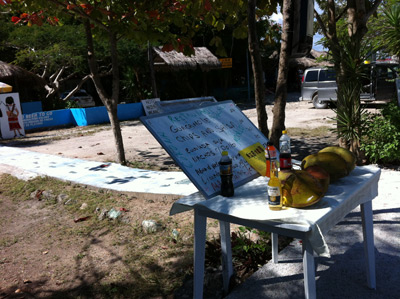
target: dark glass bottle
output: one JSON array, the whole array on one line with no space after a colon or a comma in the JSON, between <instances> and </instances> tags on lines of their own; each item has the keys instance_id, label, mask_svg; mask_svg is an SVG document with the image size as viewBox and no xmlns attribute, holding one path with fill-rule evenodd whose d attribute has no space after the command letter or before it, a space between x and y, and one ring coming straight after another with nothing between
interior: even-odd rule
<instances>
[{"instance_id":1,"label":"dark glass bottle","mask_svg":"<svg viewBox=\"0 0 400 299\"><path fill-rule=\"evenodd\" d=\"M232 161L230 157L229 156L227 151L223 151L221 159L219 163L220 168L221 188L221 195L227 197L232 197L234 194L234 188L232 180Z\"/></svg>"}]
</instances>

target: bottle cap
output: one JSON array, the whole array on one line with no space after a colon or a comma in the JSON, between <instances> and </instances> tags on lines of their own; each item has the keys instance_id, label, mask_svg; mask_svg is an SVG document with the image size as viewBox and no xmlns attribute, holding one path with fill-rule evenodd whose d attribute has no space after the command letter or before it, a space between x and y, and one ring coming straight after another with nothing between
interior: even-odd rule
<instances>
[{"instance_id":1,"label":"bottle cap","mask_svg":"<svg viewBox=\"0 0 400 299\"><path fill-rule=\"evenodd\" d=\"M223 151L222 154L222 156L227 156L228 155L228 151Z\"/></svg>"},{"instance_id":2,"label":"bottle cap","mask_svg":"<svg viewBox=\"0 0 400 299\"><path fill-rule=\"evenodd\" d=\"M284 130L283 129L282 134L287 134L287 132L288 131Z\"/></svg>"}]
</instances>

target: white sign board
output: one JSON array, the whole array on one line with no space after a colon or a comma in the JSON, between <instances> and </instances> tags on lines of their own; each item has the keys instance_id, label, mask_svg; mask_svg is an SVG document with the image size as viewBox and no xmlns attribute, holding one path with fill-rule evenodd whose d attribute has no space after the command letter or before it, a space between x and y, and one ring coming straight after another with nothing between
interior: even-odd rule
<instances>
[{"instance_id":1,"label":"white sign board","mask_svg":"<svg viewBox=\"0 0 400 299\"><path fill-rule=\"evenodd\" d=\"M246 161L238 152L258 142L266 147L268 140L242 112L231 100L222 102L210 104L205 107L174 112L153 115L140 118L143 123L182 169L192 182L203 194L207 199L220 193L221 180L219 174L219 162L222 151L227 150L232 159L233 177L234 186L240 186L260 175Z\"/></svg>"},{"instance_id":2,"label":"white sign board","mask_svg":"<svg viewBox=\"0 0 400 299\"><path fill-rule=\"evenodd\" d=\"M18 137L25 136L23 117L21 110L20 102L18 93L4 93L0 95L0 125L1 123L0 132L0 137L4 139L10 139Z\"/></svg>"}]
</instances>

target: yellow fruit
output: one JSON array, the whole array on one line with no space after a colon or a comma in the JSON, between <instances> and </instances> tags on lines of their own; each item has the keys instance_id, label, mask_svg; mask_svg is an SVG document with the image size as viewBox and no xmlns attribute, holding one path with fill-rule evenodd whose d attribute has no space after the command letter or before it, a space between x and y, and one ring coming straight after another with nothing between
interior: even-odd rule
<instances>
[{"instance_id":1,"label":"yellow fruit","mask_svg":"<svg viewBox=\"0 0 400 299\"><path fill-rule=\"evenodd\" d=\"M349 173L355 168L356 164L356 156L350 151L348 149L336 146L330 146L332 147L327 147L318 152L320 153L325 152L329 152L334 153L338 155L344 159L346 161L348 173Z\"/></svg>"},{"instance_id":2,"label":"yellow fruit","mask_svg":"<svg viewBox=\"0 0 400 299\"><path fill-rule=\"evenodd\" d=\"M323 189L323 192L326 193L328 189L330 181L330 176L328 172L320 166L315 165L304 169L314 177L319 180L320 183Z\"/></svg>"},{"instance_id":3,"label":"yellow fruit","mask_svg":"<svg viewBox=\"0 0 400 299\"><path fill-rule=\"evenodd\" d=\"M284 206L288 206L291 207L292 205L292 199L291 194L290 194L294 179L296 178L294 174L294 170L285 170L283 171L279 171L278 176L281 182L282 190L282 202Z\"/></svg>"},{"instance_id":4,"label":"yellow fruit","mask_svg":"<svg viewBox=\"0 0 400 299\"><path fill-rule=\"evenodd\" d=\"M348 175L347 163L342 157L334 153L328 152L324 152L316 154L310 155L304 158L301 164L301 168L304 170L311 166L319 166L329 173L330 177L330 181L333 182L339 179Z\"/></svg>"},{"instance_id":5,"label":"yellow fruit","mask_svg":"<svg viewBox=\"0 0 400 299\"><path fill-rule=\"evenodd\" d=\"M283 204L287 206L299 208L306 207L316 203L323 197L324 191L318 179L315 178L307 172L302 170L293 170L289 171L283 171L279 172L279 178L281 181L282 186L282 190Z\"/></svg>"}]
</instances>

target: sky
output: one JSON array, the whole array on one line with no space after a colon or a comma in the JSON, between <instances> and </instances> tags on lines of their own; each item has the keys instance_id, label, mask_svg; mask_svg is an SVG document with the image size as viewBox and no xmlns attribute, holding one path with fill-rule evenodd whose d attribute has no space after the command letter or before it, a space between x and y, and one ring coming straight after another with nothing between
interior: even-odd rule
<instances>
[{"instance_id":1,"label":"sky","mask_svg":"<svg viewBox=\"0 0 400 299\"><path fill-rule=\"evenodd\" d=\"M316 45L316 41L317 43L323 36L319 34L314 34L313 39L313 49L318 51L322 51L327 50L320 45ZM277 13L279 14L274 13L271 18L272 20L281 24L283 20L282 13ZM317 5L315 8L319 13L322 12ZM278 11L280 11L280 9L278 6Z\"/></svg>"}]
</instances>

